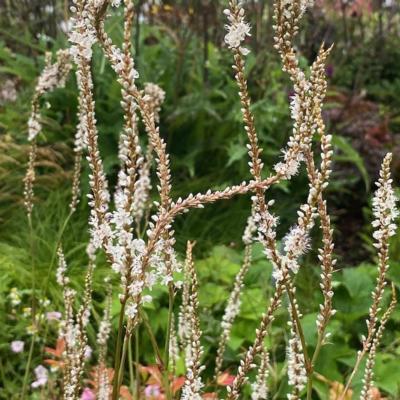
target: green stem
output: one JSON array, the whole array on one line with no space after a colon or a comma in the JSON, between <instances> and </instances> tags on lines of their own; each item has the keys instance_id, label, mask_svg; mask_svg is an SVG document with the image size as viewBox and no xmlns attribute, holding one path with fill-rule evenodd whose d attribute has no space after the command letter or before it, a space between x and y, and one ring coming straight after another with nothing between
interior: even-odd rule
<instances>
[{"instance_id":1,"label":"green stem","mask_svg":"<svg viewBox=\"0 0 400 400\"><path fill-rule=\"evenodd\" d=\"M71 219L73 212L71 211L66 218L58 233L56 243L56 245L53 251L52 256L47 273L46 278L46 280L44 286L44 290L43 292L45 297L47 294L50 279L50 275L54 265L56 258L58 249L61 243L62 237L70 219Z\"/></svg>"},{"instance_id":2,"label":"green stem","mask_svg":"<svg viewBox=\"0 0 400 400\"><path fill-rule=\"evenodd\" d=\"M169 350L170 344L171 330L173 318L174 292L173 282L169 282L169 302L168 317L166 337L165 343L164 354L164 373L165 391L167 400L171 400L172 398L170 381L169 380Z\"/></svg>"},{"instance_id":3,"label":"green stem","mask_svg":"<svg viewBox=\"0 0 400 400\"><path fill-rule=\"evenodd\" d=\"M30 252L31 269L32 281L32 290L31 307L32 325L33 329L35 329L36 323L36 272L34 258L34 247L33 226L31 216L30 214L28 217L29 230Z\"/></svg>"},{"instance_id":4,"label":"green stem","mask_svg":"<svg viewBox=\"0 0 400 400\"><path fill-rule=\"evenodd\" d=\"M136 373L136 400L140 400L140 371L139 367L140 355L140 337L139 335L140 329L138 325L136 329L135 340L135 353Z\"/></svg>"},{"instance_id":5,"label":"green stem","mask_svg":"<svg viewBox=\"0 0 400 400\"><path fill-rule=\"evenodd\" d=\"M113 389L112 394L112 400L117 400L119 393L119 386L118 382L119 372L121 357L121 349L124 325L124 319L126 300L121 300L121 308L119 318L118 330L118 334L117 341L115 349L114 375Z\"/></svg>"},{"instance_id":6,"label":"green stem","mask_svg":"<svg viewBox=\"0 0 400 400\"><path fill-rule=\"evenodd\" d=\"M312 395L313 379L313 373L311 372L312 373L307 376L307 400L311 400L312 399Z\"/></svg>"},{"instance_id":7,"label":"green stem","mask_svg":"<svg viewBox=\"0 0 400 400\"><path fill-rule=\"evenodd\" d=\"M149 335L150 340L154 351L156 356L157 362L161 369L164 370L164 364L163 359L153 332L152 331L148 318L146 313L142 310L141 314L143 319L143 321Z\"/></svg>"},{"instance_id":8,"label":"green stem","mask_svg":"<svg viewBox=\"0 0 400 400\"><path fill-rule=\"evenodd\" d=\"M24 400L25 398L26 389L30 371L30 365L32 360L33 354L34 344L36 336L35 332L32 336L28 359L25 372L23 383L21 396L21 400Z\"/></svg>"},{"instance_id":9,"label":"green stem","mask_svg":"<svg viewBox=\"0 0 400 400\"><path fill-rule=\"evenodd\" d=\"M134 377L133 364L132 345L132 341L130 338L128 348L128 355L129 371L130 383L130 387L131 393L134 393L134 381L135 381Z\"/></svg>"},{"instance_id":10,"label":"green stem","mask_svg":"<svg viewBox=\"0 0 400 400\"><path fill-rule=\"evenodd\" d=\"M165 344L164 353L164 365L166 370L168 370L169 366L169 351L171 332L173 311L174 297L174 292L173 285L170 281L169 286L169 302L168 317L167 328Z\"/></svg>"},{"instance_id":11,"label":"green stem","mask_svg":"<svg viewBox=\"0 0 400 400\"><path fill-rule=\"evenodd\" d=\"M32 292L31 305L32 325L33 333L27 362L25 372L22 389L21 398L22 400L25 398L25 394L30 371L30 368L33 356L34 344L36 336L36 274L34 258L34 248L33 227L31 215L28 215L29 232L30 250L31 269L32 281Z\"/></svg>"},{"instance_id":12,"label":"green stem","mask_svg":"<svg viewBox=\"0 0 400 400\"><path fill-rule=\"evenodd\" d=\"M126 331L123 344L122 353L121 359L119 367L118 380L118 389L119 389L122 383L124 373L124 369L126 358L129 343L131 335L128 331L127 329Z\"/></svg>"},{"instance_id":13,"label":"green stem","mask_svg":"<svg viewBox=\"0 0 400 400\"><path fill-rule=\"evenodd\" d=\"M325 332L324 330L318 337L317 344L314 352L312 357L311 364L314 366L319 355L320 351L322 347L323 339Z\"/></svg>"}]
</instances>

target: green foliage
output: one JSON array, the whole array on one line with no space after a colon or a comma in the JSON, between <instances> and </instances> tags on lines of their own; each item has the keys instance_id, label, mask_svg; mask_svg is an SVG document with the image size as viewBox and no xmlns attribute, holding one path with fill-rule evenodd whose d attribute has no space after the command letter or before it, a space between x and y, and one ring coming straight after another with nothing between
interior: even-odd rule
<instances>
[{"instance_id":1,"label":"green foliage","mask_svg":"<svg viewBox=\"0 0 400 400\"><path fill-rule=\"evenodd\" d=\"M55 282L55 254L57 241L68 214L73 137L77 120L76 82L72 73L65 88L55 91L43 99L44 130L39 139L41 163L38 169L37 202L34 209L32 234L22 207L22 183L27 158L26 125L30 111L30 102L37 77L43 66L45 50L50 47L54 50L66 46L65 38L34 40L27 30L18 32L0 30L4 40L0 42L0 76L15 79L19 94L15 102L0 105L0 272L0 399L12 399L21 387L29 342L30 315L24 308L30 307L31 282L34 277L42 301L52 301L42 311L61 310L63 305L59 289ZM203 58L201 37L191 32L176 32L160 24L153 26L143 25L136 60L140 75L139 86L148 81L157 82L167 93L167 102L162 110L160 131L167 143L172 162L174 197L237 183L249 177L245 146L246 140L236 86L232 78L231 54L210 41L206 66ZM176 220L177 247L183 255L186 239L199 241L195 251L200 284L201 319L204 336L206 375L211 378L220 329L220 323L234 278L242 263L241 234L251 205L247 197L197 210ZM328 328L334 345L328 345L322 349L316 369L325 380L342 382L354 363L371 300L370 294L376 275L375 266L366 262L354 268L344 268L334 274L334 306L338 312ZM263 48L249 53L247 71L255 116L267 172L277 160L279 152L290 132L288 83L272 50ZM351 89L364 87L373 100L384 103L383 111L391 117L390 124L395 132L400 127L399 104L400 79L398 73L400 51L395 38L388 37L383 46L360 46L347 53L341 46L333 58L335 84ZM253 264L246 276L240 315L234 325L225 356L225 368L232 371L242 353L252 342L260 316L266 309L274 286L270 266L258 245L253 247ZM115 182L118 163L116 152L122 120L119 85L102 52L97 49L94 53L93 67L95 83L96 115L99 122L101 155L111 184ZM391 399L400 398L400 373L397 365L400 354L400 311L396 310L389 321L375 369L377 386ZM87 240L87 210L84 191L80 208L66 226L62 239L73 287L82 294L83 275L87 262L85 251ZM316 345L315 316L322 298L318 285L319 269L311 256L305 260L296 282L306 339L311 348ZM285 379L285 326L288 315L284 309L279 311L265 342L273 359L270 387L283 399L288 388ZM282 231L294 222L296 205L304 201L306 194L305 176L300 175L292 185L280 184L271 195L277 200L275 208ZM333 139L336 165L351 164L357 168L366 190L362 194L365 204L371 180L362 156L338 130ZM165 337L168 295L164 288L156 288L152 293L154 300L145 310L156 337L161 340ZM95 344L97 327L102 315L105 294L103 278L110 273L104 259L99 259L95 274L93 315L89 333L90 344ZM40 334L32 365L43 363L42 346L55 346L56 324L43 322L44 335ZM400 238L392 238L393 258L388 278L400 289ZM121 41L120 15L112 15L107 27L116 43ZM11 354L9 343L16 338L26 342L25 353ZM145 328L140 328L142 353L151 354L151 344ZM316 391L321 399L327 399L329 386L325 381L316 379ZM364 227L361 232L363 243L372 255L370 228ZM9 295L12 288L19 288L22 303L13 307ZM352 187L339 183L330 187L332 198ZM120 303L115 295L112 311L114 326ZM155 362L150 355L140 360L148 365ZM87 165L81 187L87 188ZM355 381L356 393L360 388L360 375ZM183 373L183 365L178 364L177 373ZM342 241L349 239L339 234L337 240ZM111 337L110 348L114 347L115 337ZM370 214L365 211L365 221L369 220Z\"/></svg>"}]
</instances>

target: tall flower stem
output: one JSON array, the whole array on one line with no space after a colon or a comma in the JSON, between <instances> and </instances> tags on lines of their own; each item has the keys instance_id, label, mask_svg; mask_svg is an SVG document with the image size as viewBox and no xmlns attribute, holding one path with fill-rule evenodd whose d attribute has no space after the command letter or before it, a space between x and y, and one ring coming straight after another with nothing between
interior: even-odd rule
<instances>
[{"instance_id":1,"label":"tall flower stem","mask_svg":"<svg viewBox=\"0 0 400 400\"><path fill-rule=\"evenodd\" d=\"M173 314L174 296L175 298L173 285L170 281L169 286L169 301L168 316L166 337L165 341L164 364L165 369L168 370L169 362L169 350L170 344L171 328L173 317L172 319Z\"/></svg>"},{"instance_id":2,"label":"tall flower stem","mask_svg":"<svg viewBox=\"0 0 400 400\"><path fill-rule=\"evenodd\" d=\"M173 319L173 314L174 296L175 298L173 284L171 281L169 284L169 302L168 317L166 337L165 343L164 358L164 369L165 389L166 395L168 400L171 400L172 398L170 387L169 376L169 355L170 345L171 327Z\"/></svg>"},{"instance_id":3,"label":"tall flower stem","mask_svg":"<svg viewBox=\"0 0 400 400\"><path fill-rule=\"evenodd\" d=\"M159 368L164 369L164 363L156 339L152 330L146 313L142 310L141 314L143 319L144 324L149 336L156 358L157 364L161 367Z\"/></svg>"},{"instance_id":4,"label":"tall flower stem","mask_svg":"<svg viewBox=\"0 0 400 400\"><path fill-rule=\"evenodd\" d=\"M128 350L129 343L131 338L131 334L128 329L127 329L125 333L123 345L122 349L122 353L119 367L118 378L117 377L118 383L118 392L122 382L124 373L124 369L126 358L126 357Z\"/></svg>"},{"instance_id":5,"label":"tall flower stem","mask_svg":"<svg viewBox=\"0 0 400 400\"><path fill-rule=\"evenodd\" d=\"M32 283L32 300L31 298L32 306L31 310L32 318L32 323L33 333L31 341L28 359L26 366L21 395L21 400L23 400L25 396L26 389L33 355L34 345L36 337L36 274L34 258L34 246L33 227L31 214L29 212L28 216L29 234L30 248L30 252Z\"/></svg>"},{"instance_id":6,"label":"tall flower stem","mask_svg":"<svg viewBox=\"0 0 400 400\"><path fill-rule=\"evenodd\" d=\"M311 400L313 383L312 379L313 373L313 366L308 353L304 333L301 324L299 316L297 311L297 307L293 292L287 283L285 286L291 306L296 330L301 342L304 359L305 367L307 375L307 400Z\"/></svg>"},{"instance_id":7,"label":"tall flower stem","mask_svg":"<svg viewBox=\"0 0 400 400\"><path fill-rule=\"evenodd\" d=\"M121 355L124 325L124 320L126 301L124 298L121 302L121 308L119 316L118 331L117 341L115 349L114 375L113 389L112 394L112 400L117 400L119 393L119 372L121 360Z\"/></svg>"},{"instance_id":8,"label":"tall flower stem","mask_svg":"<svg viewBox=\"0 0 400 400\"><path fill-rule=\"evenodd\" d=\"M56 244L53 251L51 260L48 268L46 277L47 277L45 282L44 285L43 295L46 296L48 289L50 279L50 275L53 268L55 264L57 253L58 250L61 243L62 238L66 228L72 216L73 212L71 210L65 219L57 235Z\"/></svg>"},{"instance_id":9,"label":"tall flower stem","mask_svg":"<svg viewBox=\"0 0 400 400\"><path fill-rule=\"evenodd\" d=\"M26 367L25 372L22 389L21 395L20 399L23 400L25 399L25 395L27 386L28 378L29 378L30 366L32 361L34 346L36 336L35 332L32 336L30 347L27 364Z\"/></svg>"},{"instance_id":10,"label":"tall flower stem","mask_svg":"<svg viewBox=\"0 0 400 400\"><path fill-rule=\"evenodd\" d=\"M134 381L135 383L134 375L133 364L132 345L132 336L130 337L128 348L128 357L129 369L130 385L131 393L134 393ZM136 339L137 334L137 330L136 329L135 337Z\"/></svg>"},{"instance_id":11,"label":"tall flower stem","mask_svg":"<svg viewBox=\"0 0 400 400\"><path fill-rule=\"evenodd\" d=\"M135 337L135 364L136 370L135 368L136 376L136 400L140 400L140 371L139 367L140 355L140 338L139 334L140 332L140 328L139 324L136 328Z\"/></svg>"}]
</instances>

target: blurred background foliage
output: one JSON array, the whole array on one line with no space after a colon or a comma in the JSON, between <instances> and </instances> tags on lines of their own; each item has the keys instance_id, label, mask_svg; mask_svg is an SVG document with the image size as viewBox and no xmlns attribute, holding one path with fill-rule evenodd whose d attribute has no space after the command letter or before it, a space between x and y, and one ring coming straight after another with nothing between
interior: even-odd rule
<instances>
[{"instance_id":1,"label":"blurred background foliage","mask_svg":"<svg viewBox=\"0 0 400 400\"><path fill-rule=\"evenodd\" d=\"M353 361L369 304L369 294L374 278L374 253L370 237L370 198L381 160L388 150L394 151L394 174L396 181L400 174L399 140L400 126L400 7L397 0L318 0L307 14L298 38L298 48L304 67L312 62L321 43L334 46L327 68L329 88L324 114L328 129L334 136L334 171L327 198L335 229L336 251L342 271L336 275L336 307L339 312L331 327L334 342L339 343L334 355L327 346L316 369L331 382L340 381ZM167 93L161 116L161 134L166 139L172 162L174 196L227 186L249 178L244 135L236 86L231 67L231 55L223 45L225 0L138 0L133 43L140 84L151 81L158 83ZM0 273L0 325L0 382L12 381L17 386L24 367L15 359L7 359L10 340L26 335L26 320L17 318L23 308L10 308L9 292L11 287L30 288L29 230L22 204L22 182L28 157L27 130L31 99L37 78L43 66L45 52L67 47L68 0L0 0ZM46 284L45 296L51 299L51 309L61 309L61 301L50 266L56 239L66 217L69 199L77 105L75 76L71 74L65 89L57 90L43 99L44 130L39 139L38 176L34 214L34 238L36 273ZM241 236L250 208L250 198L241 197L194 211L176 221L178 251L183 251L186 239L197 240L196 254L202 287L200 292L207 352L215 352L218 323L236 271L240 266ZM256 121L267 171L273 166L290 133L289 102L292 88L273 47L271 1L246 0L246 5L253 28L247 66L247 73ZM122 120L119 85L99 48L94 53L93 69L95 84L96 113L99 125L101 151L110 181L115 182L118 166L117 149ZM270 267L256 248L255 262L248 276L241 316L234 329L227 356L233 365L239 351L251 341L256 324L271 290ZM378 358L376 379L381 390L393 399L400 399L400 371L395 365L400 355L400 312L395 311L384 340L385 349ZM85 262L87 203L83 200L64 233L63 242L76 286L82 285L82 268ZM289 184L283 182L268 194L276 200L275 212L280 216L281 234L293 223L297 207L306 197L306 177L302 173ZM319 298L315 254L310 254L297 281L308 339L313 344L314 320ZM284 398L285 385L280 378L284 364L283 329L276 323L269 338L275 374L270 380L279 398ZM393 238L391 279L400 288L400 239ZM116 9L108 19L107 28L116 43L121 41L121 13ZM107 270L100 266L96 282L94 318L98 319L104 297L100 283ZM155 329L161 336L166 317L155 308L149 312ZM319 396L326 400L328 384L322 380L317 385ZM0 398L10 398L14 386L10 385L0 391ZM84 200L89 168L85 166L82 187ZM167 295L161 289L155 300L165 305ZM28 301L29 292L27 288L21 295ZM283 313L277 320L285 321Z\"/></svg>"}]
</instances>

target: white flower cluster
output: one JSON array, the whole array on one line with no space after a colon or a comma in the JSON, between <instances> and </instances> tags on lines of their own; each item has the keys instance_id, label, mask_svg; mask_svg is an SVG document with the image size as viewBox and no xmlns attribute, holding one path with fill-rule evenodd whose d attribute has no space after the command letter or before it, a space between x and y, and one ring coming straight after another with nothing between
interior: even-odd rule
<instances>
[{"instance_id":1,"label":"white flower cluster","mask_svg":"<svg viewBox=\"0 0 400 400\"><path fill-rule=\"evenodd\" d=\"M260 206L256 200L255 205L254 221L257 227L258 232L258 236L257 240L262 244L264 249L264 253L273 265L273 277L277 282L283 280L283 271L281 266L276 265L269 243L276 241L276 228L278 224L278 218L269 212L268 208L274 204L275 200L270 200L266 205L265 210L260 210Z\"/></svg>"},{"instance_id":2,"label":"white flower cluster","mask_svg":"<svg viewBox=\"0 0 400 400\"><path fill-rule=\"evenodd\" d=\"M32 105L32 111L28 123L28 139L31 141L35 139L42 129L40 112L39 107L39 100L40 96L55 89L64 87L69 73L72 67L71 60L68 50L58 50L55 63L51 63L51 53L46 53L46 65L39 77L37 85L35 89L35 96Z\"/></svg>"},{"instance_id":3,"label":"white flower cluster","mask_svg":"<svg viewBox=\"0 0 400 400\"><path fill-rule=\"evenodd\" d=\"M241 301L236 294L232 292L226 308L223 317L221 324L221 326L224 331L226 330L230 330L233 321L236 317L240 311Z\"/></svg>"},{"instance_id":4,"label":"white flower cluster","mask_svg":"<svg viewBox=\"0 0 400 400\"><path fill-rule=\"evenodd\" d=\"M293 154L292 152L283 149L283 153L285 162L280 162L275 165L274 168L276 172L287 179L291 179L291 177L295 176L298 172L301 161L303 161L303 155L300 153Z\"/></svg>"},{"instance_id":5,"label":"white flower cluster","mask_svg":"<svg viewBox=\"0 0 400 400\"><path fill-rule=\"evenodd\" d=\"M97 400L109 400L111 396L112 390L112 388L109 379L108 372L106 368L102 367L99 372L99 378L98 376L99 386L97 396Z\"/></svg>"},{"instance_id":6,"label":"white flower cluster","mask_svg":"<svg viewBox=\"0 0 400 400\"><path fill-rule=\"evenodd\" d=\"M201 394L200 395L201 390L204 385L202 382L200 377L195 378L193 377L193 373L190 366L187 372L187 378L185 382L185 384L182 390L181 400L202 400L203 398ZM203 369L206 367L202 366L201 368Z\"/></svg>"},{"instance_id":7,"label":"white flower cluster","mask_svg":"<svg viewBox=\"0 0 400 400\"><path fill-rule=\"evenodd\" d=\"M37 112L33 112L30 117L28 121L28 139L31 141L35 139L40 132L42 128L42 126L40 122L40 114Z\"/></svg>"},{"instance_id":8,"label":"white flower cluster","mask_svg":"<svg viewBox=\"0 0 400 400\"><path fill-rule=\"evenodd\" d=\"M307 373L306 373L304 356L302 350L302 345L300 340L293 327L291 327L291 333L292 337L289 341L287 349L288 377L288 381L289 385L293 386L297 391L301 391L305 386L307 382ZM292 396L289 394L287 399L291 400ZM290 322L289 325L293 325Z\"/></svg>"},{"instance_id":9,"label":"white flower cluster","mask_svg":"<svg viewBox=\"0 0 400 400\"><path fill-rule=\"evenodd\" d=\"M231 3L231 9L225 9L224 13L227 17L229 24L225 25L225 27L228 32L225 36L224 40L230 49L238 49L243 55L247 55L250 51L246 48L241 46L242 42L247 38L245 37L251 36L251 28L249 24L245 22L244 15L245 14L244 10L241 6L241 3L234 6Z\"/></svg>"},{"instance_id":10,"label":"white flower cluster","mask_svg":"<svg viewBox=\"0 0 400 400\"><path fill-rule=\"evenodd\" d=\"M292 227L288 234L283 238L284 250L287 256L284 256L284 260L286 267L292 271L293 273L297 273L299 269L299 265L297 259L302 255L307 252L310 247L310 239L307 231L305 226L301 227L297 225Z\"/></svg>"},{"instance_id":11,"label":"white flower cluster","mask_svg":"<svg viewBox=\"0 0 400 400\"><path fill-rule=\"evenodd\" d=\"M44 386L47 383L48 379L48 371L44 366L40 365L34 369L36 379L31 385L32 388L36 388Z\"/></svg>"},{"instance_id":12,"label":"white flower cluster","mask_svg":"<svg viewBox=\"0 0 400 400\"><path fill-rule=\"evenodd\" d=\"M261 362L257 376L256 380L251 386L252 391L251 396L251 400L267 400L268 396L268 386L267 381L269 374L269 356L268 352L264 349L261 355Z\"/></svg>"},{"instance_id":13,"label":"white flower cluster","mask_svg":"<svg viewBox=\"0 0 400 400\"><path fill-rule=\"evenodd\" d=\"M305 96L305 93L310 93L310 85L302 71L298 70L297 73L297 81L295 85L295 94L292 96L290 105L291 115L294 122L293 127L293 133L288 142L286 149L282 151L284 161L276 164L274 168L277 173L288 179L297 174L300 164L304 159L303 150L310 142L314 130L309 128L309 116L312 111L312 100L309 96Z\"/></svg>"},{"instance_id":14,"label":"white flower cluster","mask_svg":"<svg viewBox=\"0 0 400 400\"><path fill-rule=\"evenodd\" d=\"M137 225L139 224L143 217L147 206L149 202L149 198L152 187L151 183L150 174L150 161L146 160L143 164L139 172L139 177L135 183L135 189L133 199L133 203L132 208Z\"/></svg>"},{"instance_id":15,"label":"white flower cluster","mask_svg":"<svg viewBox=\"0 0 400 400\"><path fill-rule=\"evenodd\" d=\"M246 245L250 245L254 240L254 236L257 231L257 225L254 218L255 208L254 201L253 203L252 212L250 216L248 217L246 226L244 232L242 236L243 243Z\"/></svg>"},{"instance_id":16,"label":"white flower cluster","mask_svg":"<svg viewBox=\"0 0 400 400\"><path fill-rule=\"evenodd\" d=\"M97 41L96 37L96 33L92 23L92 16L87 3L87 5L81 14L76 17L71 18L72 27L69 33L69 41L71 42L70 53L78 65L80 57L84 60L90 61L92 57L92 46ZM71 11L74 15L78 11L76 6L77 0L74 0L74 4L71 8Z\"/></svg>"},{"instance_id":17,"label":"white flower cluster","mask_svg":"<svg viewBox=\"0 0 400 400\"><path fill-rule=\"evenodd\" d=\"M125 311L125 315L130 319L132 320L136 318L137 314L137 304L133 303L129 303L126 307Z\"/></svg>"},{"instance_id":18,"label":"white flower cluster","mask_svg":"<svg viewBox=\"0 0 400 400\"><path fill-rule=\"evenodd\" d=\"M110 225L107 219L111 218L110 214L105 212L107 209L104 205L104 203L98 207L95 202L92 194L88 194L87 196L89 200L89 205L91 208L91 213L89 223L91 227L90 229L91 241L94 249L98 249L102 247L102 244L107 242L112 237L112 233ZM108 190L105 188L100 191L100 198L107 204L108 204L110 197ZM104 221L99 220L98 212L100 213L104 212L105 217L106 216Z\"/></svg>"},{"instance_id":19,"label":"white flower cluster","mask_svg":"<svg viewBox=\"0 0 400 400\"><path fill-rule=\"evenodd\" d=\"M64 87L68 76L68 74L72 67L70 60L69 52L66 50L58 50L56 57L56 62L53 64L51 64L51 55L48 55L47 64L39 78L37 86L36 91L40 93L44 93L52 90L58 87L60 88Z\"/></svg>"},{"instance_id":20,"label":"white flower cluster","mask_svg":"<svg viewBox=\"0 0 400 400\"><path fill-rule=\"evenodd\" d=\"M314 5L314 0L301 0L300 4L301 4L300 6L303 13L308 9L313 7ZM292 1L290 0L285 0L288 1Z\"/></svg>"},{"instance_id":21,"label":"white flower cluster","mask_svg":"<svg viewBox=\"0 0 400 400\"><path fill-rule=\"evenodd\" d=\"M0 105L7 102L12 102L16 101L18 93L17 92L16 81L11 79L6 79L0 86Z\"/></svg>"},{"instance_id":22,"label":"white flower cluster","mask_svg":"<svg viewBox=\"0 0 400 400\"><path fill-rule=\"evenodd\" d=\"M122 52L117 46L113 45L112 44L111 51L111 56L112 66L117 75L121 74L124 68L124 56ZM134 69L134 79L137 79L139 76L138 72Z\"/></svg>"},{"instance_id":23,"label":"white flower cluster","mask_svg":"<svg viewBox=\"0 0 400 400\"><path fill-rule=\"evenodd\" d=\"M153 83L145 83L143 94L143 99L147 104L150 110L154 111L154 117L156 122L160 121L159 120L159 114L166 95L165 91L159 86Z\"/></svg>"},{"instance_id":24,"label":"white flower cluster","mask_svg":"<svg viewBox=\"0 0 400 400\"><path fill-rule=\"evenodd\" d=\"M63 317L60 323L59 337L65 341L65 349L62 356L65 367L63 373L64 399L72 400L76 399L76 394L79 390L82 375L86 360L91 357L92 349L88 345L86 327L89 321L92 295L92 280L94 268L94 264L90 264L85 279L85 287L83 301L76 315L73 309L76 296L76 291L67 286L68 280L64 274L67 268L61 248L58 252L59 260L59 268L57 272L57 280L63 289L63 295L65 308Z\"/></svg>"},{"instance_id":25,"label":"white flower cluster","mask_svg":"<svg viewBox=\"0 0 400 400\"><path fill-rule=\"evenodd\" d=\"M284 19L284 25L285 23L292 28L295 28L296 33L298 28L297 25L298 20L303 16L307 9L311 8L314 4L314 0L302 0L298 1L288 0L283 0L280 2L282 9L282 15ZM296 6L300 6L299 13Z\"/></svg>"},{"instance_id":26,"label":"white flower cluster","mask_svg":"<svg viewBox=\"0 0 400 400\"><path fill-rule=\"evenodd\" d=\"M74 143L74 152L77 153L81 152L85 147L85 139L84 141L85 135L85 120L83 112L80 110L78 115L78 119L77 130L75 134Z\"/></svg>"},{"instance_id":27,"label":"white flower cluster","mask_svg":"<svg viewBox=\"0 0 400 400\"><path fill-rule=\"evenodd\" d=\"M111 323L109 314L108 310L105 310L105 313L103 318L101 322L100 323L97 336L97 342L101 345L105 346L109 337L111 330Z\"/></svg>"},{"instance_id":28,"label":"white flower cluster","mask_svg":"<svg viewBox=\"0 0 400 400\"><path fill-rule=\"evenodd\" d=\"M399 214L398 210L396 206L397 198L394 192L392 185L393 180L390 177L390 164L392 156L390 153L384 159L380 173L380 178L376 184L378 188L375 193L372 202L374 218L372 225L375 229L373 236L376 241L375 247L380 248L382 245L382 240L385 236L389 237L394 235L396 230L396 225L394 222Z\"/></svg>"},{"instance_id":29,"label":"white flower cluster","mask_svg":"<svg viewBox=\"0 0 400 400\"><path fill-rule=\"evenodd\" d=\"M66 286L69 282L69 278L66 276L67 266L63 252L61 248L59 248L58 251L58 260L59 258L58 267L56 273L56 280L59 285L64 288L66 287Z\"/></svg>"}]
</instances>

